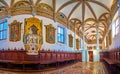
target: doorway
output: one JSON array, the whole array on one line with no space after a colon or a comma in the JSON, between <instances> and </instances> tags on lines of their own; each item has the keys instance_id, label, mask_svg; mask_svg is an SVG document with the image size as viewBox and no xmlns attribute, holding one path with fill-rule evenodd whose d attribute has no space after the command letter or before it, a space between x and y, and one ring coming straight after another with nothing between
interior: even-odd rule
<instances>
[{"instance_id":1,"label":"doorway","mask_svg":"<svg viewBox=\"0 0 120 74\"><path fill-rule=\"evenodd\" d=\"M88 51L89 61L89 62L93 62L93 51Z\"/></svg>"}]
</instances>

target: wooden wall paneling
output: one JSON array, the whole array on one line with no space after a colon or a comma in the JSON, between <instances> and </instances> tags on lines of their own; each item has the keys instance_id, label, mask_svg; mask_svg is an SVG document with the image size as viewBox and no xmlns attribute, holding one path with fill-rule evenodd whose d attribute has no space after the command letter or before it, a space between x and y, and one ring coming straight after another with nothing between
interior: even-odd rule
<instances>
[{"instance_id":1,"label":"wooden wall paneling","mask_svg":"<svg viewBox=\"0 0 120 74\"><path fill-rule=\"evenodd\" d=\"M64 54L65 53L61 52L61 61L64 61Z\"/></svg>"},{"instance_id":2,"label":"wooden wall paneling","mask_svg":"<svg viewBox=\"0 0 120 74\"><path fill-rule=\"evenodd\" d=\"M40 55L40 64L45 64L45 57L46 57L44 52L41 52Z\"/></svg>"},{"instance_id":3,"label":"wooden wall paneling","mask_svg":"<svg viewBox=\"0 0 120 74\"><path fill-rule=\"evenodd\" d=\"M6 51L2 50L1 57L2 59L0 60L5 60L5 52Z\"/></svg>"},{"instance_id":4,"label":"wooden wall paneling","mask_svg":"<svg viewBox=\"0 0 120 74\"><path fill-rule=\"evenodd\" d=\"M52 63L56 62L56 58L57 60L56 55L57 55L56 52L52 52L51 54L52 62L51 60Z\"/></svg>"},{"instance_id":5,"label":"wooden wall paneling","mask_svg":"<svg viewBox=\"0 0 120 74\"><path fill-rule=\"evenodd\" d=\"M5 60L10 61L11 59L11 51L7 50L5 52Z\"/></svg>"},{"instance_id":6,"label":"wooden wall paneling","mask_svg":"<svg viewBox=\"0 0 120 74\"><path fill-rule=\"evenodd\" d=\"M82 61L82 54L81 53L77 53L77 59L78 61Z\"/></svg>"},{"instance_id":7,"label":"wooden wall paneling","mask_svg":"<svg viewBox=\"0 0 120 74\"><path fill-rule=\"evenodd\" d=\"M63 52L58 51L60 52L50 51L40 51L38 55L28 55L27 56L26 51L22 50L1 50L0 53L0 60L4 60L1 62L5 62L6 59L6 62L10 62L14 64L39 64L37 63L43 64L47 64L59 62L63 62L73 60L78 60L76 59L81 60L82 56L81 53L66 52L61 51Z\"/></svg>"},{"instance_id":8,"label":"wooden wall paneling","mask_svg":"<svg viewBox=\"0 0 120 74\"><path fill-rule=\"evenodd\" d=\"M0 50L0 61L2 61L2 50Z\"/></svg>"},{"instance_id":9,"label":"wooden wall paneling","mask_svg":"<svg viewBox=\"0 0 120 74\"><path fill-rule=\"evenodd\" d=\"M24 61L25 60L25 56L26 52L24 51L19 51L18 53L19 61Z\"/></svg>"},{"instance_id":10,"label":"wooden wall paneling","mask_svg":"<svg viewBox=\"0 0 120 74\"><path fill-rule=\"evenodd\" d=\"M47 51L46 55L45 59L46 57L45 61L46 59L46 63L48 63L52 62L51 54L52 53L48 52Z\"/></svg>"},{"instance_id":11,"label":"wooden wall paneling","mask_svg":"<svg viewBox=\"0 0 120 74\"><path fill-rule=\"evenodd\" d=\"M60 52L57 52L57 62L60 62L61 61L61 57Z\"/></svg>"},{"instance_id":12,"label":"wooden wall paneling","mask_svg":"<svg viewBox=\"0 0 120 74\"><path fill-rule=\"evenodd\" d=\"M18 61L19 60L18 55L17 51L18 52L19 51L14 50L16 51L11 51L11 57L12 61Z\"/></svg>"}]
</instances>

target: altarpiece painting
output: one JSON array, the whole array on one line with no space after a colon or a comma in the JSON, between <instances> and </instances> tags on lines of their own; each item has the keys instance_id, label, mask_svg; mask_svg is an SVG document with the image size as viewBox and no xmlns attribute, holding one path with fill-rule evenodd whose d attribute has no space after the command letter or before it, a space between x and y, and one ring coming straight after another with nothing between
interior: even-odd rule
<instances>
[{"instance_id":1,"label":"altarpiece painting","mask_svg":"<svg viewBox=\"0 0 120 74\"><path fill-rule=\"evenodd\" d=\"M46 42L51 43L49 44L54 44L55 42L55 30L56 30L53 26L52 24L48 24L50 25L45 25L46 31Z\"/></svg>"},{"instance_id":2,"label":"altarpiece painting","mask_svg":"<svg viewBox=\"0 0 120 74\"><path fill-rule=\"evenodd\" d=\"M33 17L29 18L27 18L25 19L24 32L24 41L25 49L27 50L27 54L30 55L37 55L39 50L40 50L41 47L43 43L42 30L42 21L37 18Z\"/></svg>"},{"instance_id":3,"label":"altarpiece painting","mask_svg":"<svg viewBox=\"0 0 120 74\"><path fill-rule=\"evenodd\" d=\"M21 24L23 23L16 21L18 20L14 20L10 25L9 23L9 33L10 37L9 35L9 40L13 42L20 41L21 37Z\"/></svg>"}]
</instances>

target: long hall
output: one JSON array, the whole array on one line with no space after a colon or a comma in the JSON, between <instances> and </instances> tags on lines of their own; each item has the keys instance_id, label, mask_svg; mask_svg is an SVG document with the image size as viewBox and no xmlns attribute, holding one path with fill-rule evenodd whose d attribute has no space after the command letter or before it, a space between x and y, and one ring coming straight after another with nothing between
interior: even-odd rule
<instances>
[{"instance_id":1,"label":"long hall","mask_svg":"<svg viewBox=\"0 0 120 74\"><path fill-rule=\"evenodd\" d=\"M120 72L120 16L120 0L0 0L0 74L56 74L119 74Z\"/></svg>"}]
</instances>

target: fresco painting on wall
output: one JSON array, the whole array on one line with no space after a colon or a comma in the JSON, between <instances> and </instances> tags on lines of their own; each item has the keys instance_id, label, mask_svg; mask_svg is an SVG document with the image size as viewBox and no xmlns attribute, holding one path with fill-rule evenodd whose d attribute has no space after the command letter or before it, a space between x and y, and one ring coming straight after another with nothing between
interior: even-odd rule
<instances>
[{"instance_id":1,"label":"fresco painting on wall","mask_svg":"<svg viewBox=\"0 0 120 74\"><path fill-rule=\"evenodd\" d=\"M78 51L80 47L80 43L79 39L76 39L76 48Z\"/></svg>"},{"instance_id":2,"label":"fresco painting on wall","mask_svg":"<svg viewBox=\"0 0 120 74\"><path fill-rule=\"evenodd\" d=\"M45 25L46 31L46 42L51 43L49 44L54 44L55 42L55 30L56 30L53 26L52 24L48 24L50 25Z\"/></svg>"},{"instance_id":3,"label":"fresco painting on wall","mask_svg":"<svg viewBox=\"0 0 120 74\"><path fill-rule=\"evenodd\" d=\"M69 47L73 47L73 36L71 34L67 35L69 36Z\"/></svg>"},{"instance_id":4,"label":"fresco painting on wall","mask_svg":"<svg viewBox=\"0 0 120 74\"><path fill-rule=\"evenodd\" d=\"M41 47L43 43L42 30L42 21L37 18L33 17L29 18L27 18L25 19L24 32L24 41L23 39L24 45L28 55L37 55L39 50L40 50Z\"/></svg>"},{"instance_id":5,"label":"fresco painting on wall","mask_svg":"<svg viewBox=\"0 0 120 74\"><path fill-rule=\"evenodd\" d=\"M9 40L13 42L20 41L21 37L21 25L22 23L21 22L17 22L17 20L14 20L10 25L9 23L9 28L10 32L9 30L10 34L9 32L10 35Z\"/></svg>"}]
</instances>

